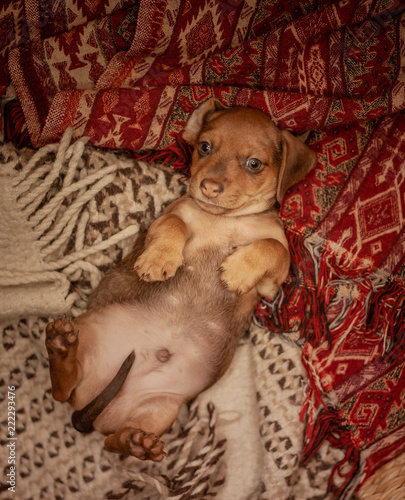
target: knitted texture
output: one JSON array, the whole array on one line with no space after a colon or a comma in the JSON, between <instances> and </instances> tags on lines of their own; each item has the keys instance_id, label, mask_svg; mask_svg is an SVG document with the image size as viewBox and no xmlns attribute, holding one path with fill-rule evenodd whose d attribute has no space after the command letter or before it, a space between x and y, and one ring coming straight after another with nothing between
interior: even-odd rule
<instances>
[{"instance_id":1,"label":"knitted texture","mask_svg":"<svg viewBox=\"0 0 405 500\"><path fill-rule=\"evenodd\" d=\"M307 385L305 371L300 361L301 348L254 326L249 338L243 339L230 369L220 381L198 398L191 407L184 407L170 432L164 436L168 457L160 464L146 464L129 456L124 459L103 450L104 437L96 433L81 435L70 424L71 409L68 404L55 402L52 398L47 356L44 341L47 317L54 308L53 299L63 311L76 315L85 311L87 298L103 273L128 252L135 237L124 231L131 225L134 232L145 229L161 212L163 206L184 191L184 182L181 176L168 169L140 163L121 156L91 148L80 141L72 146L63 141L57 145L42 148L33 155L18 151L9 145L0 149L8 175L21 179L20 187L31 176L41 182L27 182L26 186L35 186L18 192L36 194L27 222L23 204L10 203L5 209L8 221L17 217L36 228L44 220L42 231L29 231L29 241L46 242L43 260L29 276L32 289L40 289L37 278L42 266L49 265L64 278L50 285L50 290L61 288L64 293L41 295L45 300L27 303L27 283L16 279L15 312L25 311L27 316L19 320L9 317L2 319L2 362L0 370L0 461L1 465L0 498L26 500L80 500L84 498L135 499L139 500L169 498L248 498L267 499L269 491L277 491L278 499L286 499L299 492L301 500L326 494L327 482L333 466L342 458L342 452L336 452L325 445L306 467L301 466L303 424L299 419ZM16 494L9 491L7 481L9 450L7 412L10 387L14 387L16 416ZM13 271L7 274L4 266L11 255L1 252L2 277L28 268L23 260L14 264ZM12 280L2 282L4 297L12 286ZM7 247L16 260L21 249ZM62 243L47 253L58 235ZM46 178L58 170L51 184ZM45 237L55 227L53 238Z\"/></svg>"},{"instance_id":2,"label":"knitted texture","mask_svg":"<svg viewBox=\"0 0 405 500\"><path fill-rule=\"evenodd\" d=\"M163 204L181 192L181 185L168 186L164 170L143 166L123 157L92 152L92 165L87 165L88 155L83 156L86 140L82 139L70 145L72 130L68 129L60 143L46 146L28 158L19 154L9 145L3 147L0 172L0 224L2 265L0 269L0 300L2 304L0 318L13 318L30 314L57 315L68 313L80 302L80 293L71 285L85 273L93 288L100 280L101 274L95 264L111 265L117 255L108 256L110 249L116 245L120 252L128 251L139 231L160 211ZM111 225L109 218L118 212L118 204L128 211L117 232L108 231ZM155 206L143 205L144 198L150 198L155 193L160 193ZM104 226L101 233L93 236L89 228ZM136 188L136 201L129 198ZM114 196L106 200L106 196L113 191ZM127 175L130 170L133 176Z\"/></svg>"}]
</instances>

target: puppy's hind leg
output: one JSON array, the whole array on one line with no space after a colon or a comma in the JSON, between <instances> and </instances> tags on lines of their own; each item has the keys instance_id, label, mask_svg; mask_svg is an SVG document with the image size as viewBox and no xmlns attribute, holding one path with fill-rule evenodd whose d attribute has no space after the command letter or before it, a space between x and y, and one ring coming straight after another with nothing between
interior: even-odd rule
<instances>
[{"instance_id":1,"label":"puppy's hind leg","mask_svg":"<svg viewBox=\"0 0 405 500\"><path fill-rule=\"evenodd\" d=\"M131 421L126 421L112 434L108 435L105 441L105 447L107 451L118 453L124 455L131 455L143 460L161 461L167 454L163 451L164 443L160 438L172 425L177 416L179 409L182 404L182 399L176 397L164 395L150 397L136 408L136 412L139 416Z\"/></svg>"},{"instance_id":2,"label":"puppy's hind leg","mask_svg":"<svg viewBox=\"0 0 405 500\"><path fill-rule=\"evenodd\" d=\"M64 401L68 400L73 390L81 379L82 375L82 371L79 363L77 359L78 337L78 331L72 321L63 318L59 318L48 324L46 328L46 346L48 354L53 397L58 401Z\"/></svg>"}]
</instances>

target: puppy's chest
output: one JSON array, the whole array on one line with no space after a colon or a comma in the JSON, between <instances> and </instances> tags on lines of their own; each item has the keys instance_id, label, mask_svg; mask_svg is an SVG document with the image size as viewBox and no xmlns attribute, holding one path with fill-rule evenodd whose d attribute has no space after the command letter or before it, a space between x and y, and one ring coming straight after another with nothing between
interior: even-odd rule
<instances>
[{"instance_id":1,"label":"puppy's chest","mask_svg":"<svg viewBox=\"0 0 405 500\"><path fill-rule=\"evenodd\" d=\"M194 257L196 253L203 251L206 248L215 248L220 249L220 254L225 255L231 253L235 247L248 244L252 241L252 233L245 221L222 216L216 216L209 214L201 214L197 213L187 221L188 235L188 239L184 251L184 256L186 260Z\"/></svg>"},{"instance_id":2,"label":"puppy's chest","mask_svg":"<svg viewBox=\"0 0 405 500\"><path fill-rule=\"evenodd\" d=\"M231 224L224 224L220 217L215 220L210 220L207 218L200 218L199 221L189 226L189 236L184 251L184 256L186 260L193 258L195 254L204 250L204 248L220 248L223 255L231 252L232 248L240 245L242 240L239 228Z\"/></svg>"}]
</instances>

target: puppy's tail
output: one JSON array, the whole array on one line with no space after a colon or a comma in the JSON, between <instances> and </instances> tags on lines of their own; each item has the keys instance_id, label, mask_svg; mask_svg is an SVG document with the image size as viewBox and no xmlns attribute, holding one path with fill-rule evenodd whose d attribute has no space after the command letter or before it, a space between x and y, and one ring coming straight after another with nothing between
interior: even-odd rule
<instances>
[{"instance_id":1,"label":"puppy's tail","mask_svg":"<svg viewBox=\"0 0 405 500\"><path fill-rule=\"evenodd\" d=\"M72 415L72 423L75 429L83 433L88 433L94 431L93 423L100 413L102 412L118 393L123 385L132 366L135 360L135 353L133 350L122 364L119 370L111 382L107 385L103 391L99 394L81 410L76 410Z\"/></svg>"}]
</instances>

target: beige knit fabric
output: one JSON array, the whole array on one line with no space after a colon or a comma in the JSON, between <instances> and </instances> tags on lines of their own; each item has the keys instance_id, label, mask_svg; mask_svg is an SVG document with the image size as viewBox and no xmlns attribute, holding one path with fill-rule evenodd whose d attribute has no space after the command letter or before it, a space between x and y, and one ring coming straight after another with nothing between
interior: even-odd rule
<instances>
[{"instance_id":1,"label":"beige knit fabric","mask_svg":"<svg viewBox=\"0 0 405 500\"><path fill-rule=\"evenodd\" d=\"M51 314L60 314L66 311L72 304L72 297L68 295L69 283L67 277L45 261L46 255L40 242L41 234L34 221L30 220L30 214L35 208L36 201L40 190L46 192L47 186L40 183L40 171L31 176L26 173L34 170L36 156L29 162L27 170L20 172L13 170L18 161L16 153L11 147L3 146L2 152L3 160L0 170L0 256L1 260L0 277L0 317L4 319L32 314L39 314L46 310Z\"/></svg>"},{"instance_id":2,"label":"beige knit fabric","mask_svg":"<svg viewBox=\"0 0 405 500\"><path fill-rule=\"evenodd\" d=\"M115 156L106 152L100 153L103 161L97 164L97 153L90 168L84 168L83 157L86 139L81 139L71 145L72 130L67 130L61 142L44 147L28 159L29 155L18 154L11 145L3 146L0 173L0 256L1 260L0 277L0 318L24 317L29 314L55 316L70 312L78 294L69 292L70 278L77 271L86 270L91 273L94 286L101 276L88 258L116 244L131 241L139 232L139 223L130 220L115 233L86 245L84 241L84 234L92 212L96 211L93 198L113 182L119 171L133 168L133 162L127 158ZM158 202L164 203L173 198L173 190L165 192L163 188L165 184L163 171L151 166L149 171L159 178L161 187ZM74 233L74 248L66 250ZM140 202L137 210L145 212Z\"/></svg>"},{"instance_id":3,"label":"beige knit fabric","mask_svg":"<svg viewBox=\"0 0 405 500\"><path fill-rule=\"evenodd\" d=\"M2 333L0 375L0 499L37 500L127 499L156 500L169 497L181 500L217 497L222 500L282 500L324 498L331 469L344 452L326 447L304 468L300 465L303 425L299 418L306 387L306 375L300 361L300 349L293 343L253 325L249 336L243 339L229 370L219 382L182 410L171 431L164 437L168 456L161 464L144 463L132 457L122 458L103 450L103 437L96 433L81 435L70 424L71 407L52 400L44 336L46 324L50 317L66 313L76 315L85 311L87 298L105 272L129 251L138 232L146 229L168 203L185 191L185 182L181 175L167 168L140 163L124 156L89 147L82 139L72 143L69 129L60 143L43 148L36 153L16 151L11 145L0 146L0 329ZM9 492L6 482L7 460L7 402L9 386L15 386L17 447L16 456L16 494Z\"/></svg>"}]
</instances>

